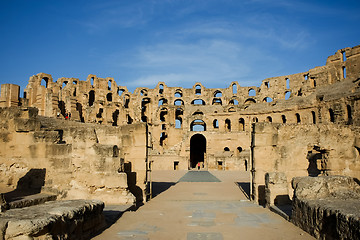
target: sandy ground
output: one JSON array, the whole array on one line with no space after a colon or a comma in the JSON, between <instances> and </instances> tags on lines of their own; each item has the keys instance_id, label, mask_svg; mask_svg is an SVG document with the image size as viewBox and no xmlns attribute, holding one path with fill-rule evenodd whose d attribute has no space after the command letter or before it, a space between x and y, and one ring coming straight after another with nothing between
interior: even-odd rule
<instances>
[{"instance_id":1,"label":"sandy ground","mask_svg":"<svg viewBox=\"0 0 360 240\"><path fill-rule=\"evenodd\" d=\"M267 209L250 202L240 189L238 183L249 182L249 173L232 171L211 171L211 173L222 182L176 182L188 171L154 171L152 178L156 185L163 187L152 200L146 203L135 212L125 212L119 220L94 239L116 239L127 240L131 239L142 240L148 239L153 240L171 240L175 239L202 240L245 239L255 240L260 239L313 239L310 235L285 220Z\"/></svg>"}]
</instances>

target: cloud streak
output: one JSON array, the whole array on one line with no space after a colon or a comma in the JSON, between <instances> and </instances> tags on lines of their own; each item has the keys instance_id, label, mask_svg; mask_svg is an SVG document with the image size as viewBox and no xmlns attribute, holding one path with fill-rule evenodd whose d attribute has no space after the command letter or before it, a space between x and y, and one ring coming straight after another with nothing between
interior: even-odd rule
<instances>
[{"instance_id":1,"label":"cloud streak","mask_svg":"<svg viewBox=\"0 0 360 240\"><path fill-rule=\"evenodd\" d=\"M137 71L137 76L127 84L130 87L144 86L153 87L160 81L166 82L169 86L182 86L191 87L197 82L205 83L207 87L215 87L221 85L226 88L231 81L238 81L245 85L255 85L259 83L261 79L259 74L254 74L256 65L269 61L276 62L275 58L267 56L256 49L249 47L244 47L240 43L221 39L213 39L209 40L202 40L196 43L182 43L166 42L140 48L131 58L131 65L122 63L118 61L121 67L128 69L128 71ZM113 57L111 61L116 62Z\"/></svg>"}]
</instances>

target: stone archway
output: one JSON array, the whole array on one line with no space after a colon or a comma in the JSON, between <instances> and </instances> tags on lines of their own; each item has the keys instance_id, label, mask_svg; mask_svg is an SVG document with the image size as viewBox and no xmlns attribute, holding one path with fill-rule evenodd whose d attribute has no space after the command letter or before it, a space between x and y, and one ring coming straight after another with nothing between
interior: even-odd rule
<instances>
[{"instance_id":1,"label":"stone archway","mask_svg":"<svg viewBox=\"0 0 360 240\"><path fill-rule=\"evenodd\" d=\"M201 167L205 166L204 161L205 161L206 147L206 138L201 134L196 134L192 136L190 140L190 165L189 163L190 168L196 168L197 164L200 162Z\"/></svg>"}]
</instances>

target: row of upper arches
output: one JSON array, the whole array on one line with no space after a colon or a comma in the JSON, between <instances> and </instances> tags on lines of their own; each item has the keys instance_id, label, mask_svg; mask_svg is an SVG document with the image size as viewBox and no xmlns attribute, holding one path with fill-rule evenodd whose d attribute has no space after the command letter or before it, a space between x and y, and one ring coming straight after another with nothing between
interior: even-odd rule
<instances>
[{"instance_id":1,"label":"row of upper arches","mask_svg":"<svg viewBox=\"0 0 360 240\"><path fill-rule=\"evenodd\" d=\"M195 105L206 105L206 102L202 99L198 98L200 99L196 99L192 100L190 104ZM211 105L223 105L223 100L220 98L216 98L214 97L211 102ZM165 98L161 98L158 102L158 106L166 105L169 104L167 99ZM175 99L173 105L177 106L184 105L184 101L181 99ZM228 104L231 105L237 105L239 104L239 100L235 98L234 98L230 100ZM249 98L244 101L244 104L247 104L256 103L256 100L253 98ZM267 97L263 98L262 102L273 102L273 99L270 97ZM285 100L287 100L290 98L291 92L287 91L285 94Z\"/></svg>"},{"instance_id":2,"label":"row of upper arches","mask_svg":"<svg viewBox=\"0 0 360 240\"><path fill-rule=\"evenodd\" d=\"M108 90L112 92L107 94L107 100L112 101L113 88L114 90L115 88L117 93L120 97L124 91L128 92L122 87L118 87L115 82L111 79L103 79L108 82ZM61 84L61 89L65 89L65 88L71 80L74 86L78 84L78 79L59 79ZM220 98L223 96L222 91L216 89L213 93L213 98ZM49 83L49 77L43 77L40 84L47 88ZM181 98L183 95L181 89L176 89L174 96L177 98ZM95 79L99 81L95 76L89 76L88 81L93 87L95 83ZM195 86L195 91L197 95L201 95L201 88L200 84ZM256 92L252 87L248 91L248 96L256 96ZM148 96L148 89L142 89L139 93L143 96ZM233 93L237 93L237 83L232 83ZM222 104L221 99L213 99L212 104ZM159 88L159 93L163 93L164 89L164 85L160 83ZM265 102L272 102L272 98L266 97L262 100ZM239 100L232 100L228 104L237 105ZM195 104L206 105L203 100L200 104L195 99L193 104L197 105ZM285 99L289 99L290 94L289 90L285 94ZM76 87L73 92L73 96L76 96ZM180 104L173 104L176 105L182 105ZM255 101L250 101L253 102ZM163 104L158 104L161 105Z\"/></svg>"},{"instance_id":3,"label":"row of upper arches","mask_svg":"<svg viewBox=\"0 0 360 240\"><path fill-rule=\"evenodd\" d=\"M231 119L225 119L225 121L223 123L223 129L228 132L233 131L231 130L240 131L244 131L245 129L245 120L242 118L240 118L237 123L238 124L232 125ZM194 119L190 124L190 131L205 131L207 130L207 126L206 122L202 119ZM212 126L214 130L219 129L219 125L220 123L218 119L213 119L212 122Z\"/></svg>"},{"instance_id":4,"label":"row of upper arches","mask_svg":"<svg viewBox=\"0 0 360 240\"><path fill-rule=\"evenodd\" d=\"M303 115L299 113L289 114L283 114L276 118L278 123L297 123L299 124L303 122L303 116L308 115L304 118L308 120L304 123L308 123L317 124L318 120L324 117L328 119L328 122L335 123L338 119L333 108L329 108L327 114L327 118L326 116L320 117L315 111L311 111L308 113L303 113ZM245 131L245 119L240 117L235 125L232 125L232 121L230 119L226 119L223 123L223 129L229 132L233 130L238 131ZM190 131L206 131L207 125L205 121L201 118L194 119L190 124ZM342 111L341 116L345 114L347 124L352 124L352 107L348 104L344 113ZM213 129L219 129L220 123L218 119L212 119L212 125ZM265 118L264 122L273 122L273 117L269 115ZM192 115L195 116L199 116L203 115L203 112L199 111L195 111ZM250 123L254 123L259 122L258 117L253 117ZM180 127L182 123L182 116L184 110L180 109L181 112L181 120ZM179 120L178 117L180 114L176 114L176 120ZM162 110L167 112L166 108Z\"/></svg>"}]
</instances>

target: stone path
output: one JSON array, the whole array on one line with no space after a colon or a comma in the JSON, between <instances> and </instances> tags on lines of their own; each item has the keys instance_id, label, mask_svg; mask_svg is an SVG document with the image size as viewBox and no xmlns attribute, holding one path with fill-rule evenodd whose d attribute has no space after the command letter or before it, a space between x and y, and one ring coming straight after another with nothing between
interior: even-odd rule
<instances>
[{"instance_id":1,"label":"stone path","mask_svg":"<svg viewBox=\"0 0 360 240\"><path fill-rule=\"evenodd\" d=\"M134 212L126 212L117 222L94 239L148 240L171 240L175 239L188 240L197 240L258 239L313 239L310 235L270 211L247 200L247 199L238 186L249 181L248 173L244 172L212 171L214 172L196 171L191 172L181 171L154 171L152 176L155 183L169 187L143 206ZM215 181L217 178L220 182Z\"/></svg>"}]
</instances>

